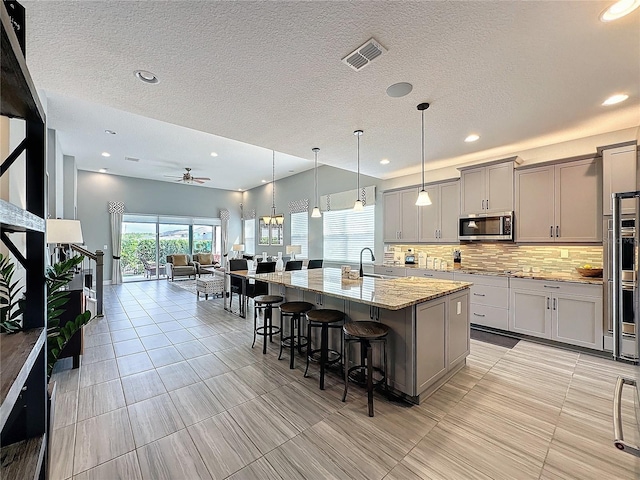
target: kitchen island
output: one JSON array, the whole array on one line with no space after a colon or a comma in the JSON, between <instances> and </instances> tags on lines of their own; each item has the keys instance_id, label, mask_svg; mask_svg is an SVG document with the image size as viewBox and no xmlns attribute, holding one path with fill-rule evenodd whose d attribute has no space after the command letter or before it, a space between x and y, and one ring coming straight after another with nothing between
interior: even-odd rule
<instances>
[{"instance_id":1,"label":"kitchen island","mask_svg":"<svg viewBox=\"0 0 640 480\"><path fill-rule=\"evenodd\" d=\"M328 308L344 311L348 321L375 320L390 326L388 341L388 386L412 402L418 403L432 393L465 365L470 343L469 318L469 288L472 283L427 279L415 277L393 278L366 277L359 279L342 279L340 269L335 268L325 268L277 273L259 274L244 273L250 278L269 283L271 294L283 296L288 301L306 301L318 308ZM330 340L334 349L340 345L340 336L336 333ZM374 357L375 366L382 366L381 358Z\"/></svg>"}]
</instances>

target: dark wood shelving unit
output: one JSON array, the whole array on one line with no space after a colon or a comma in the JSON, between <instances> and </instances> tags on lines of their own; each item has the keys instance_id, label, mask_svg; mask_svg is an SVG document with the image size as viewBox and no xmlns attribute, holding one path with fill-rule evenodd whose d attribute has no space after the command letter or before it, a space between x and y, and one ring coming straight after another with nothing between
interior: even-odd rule
<instances>
[{"instance_id":1,"label":"dark wood shelving unit","mask_svg":"<svg viewBox=\"0 0 640 480\"><path fill-rule=\"evenodd\" d=\"M0 335L0 479L46 479L47 426L46 299L45 266L45 183L46 173L45 140L46 125L44 113L4 2L0 2L0 68L0 115L25 120L25 139L0 164L0 175L5 175L18 157L25 154L25 209L0 199L0 212L1 240L24 267L26 274L24 291L26 298L23 314L23 332ZM22 254L11 239L11 232L24 232L26 239L26 254Z\"/></svg>"}]
</instances>

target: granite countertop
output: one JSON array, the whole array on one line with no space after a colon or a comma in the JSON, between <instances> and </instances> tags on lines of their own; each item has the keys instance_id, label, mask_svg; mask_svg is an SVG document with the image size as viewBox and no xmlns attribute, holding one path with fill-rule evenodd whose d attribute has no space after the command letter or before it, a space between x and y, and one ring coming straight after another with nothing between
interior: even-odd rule
<instances>
[{"instance_id":1,"label":"granite countertop","mask_svg":"<svg viewBox=\"0 0 640 480\"><path fill-rule=\"evenodd\" d=\"M526 273L521 271L509 270L500 270L493 268L466 267L454 268L448 265L447 269L442 269L438 270L432 269L428 270L469 274L510 277L513 278L521 278L546 281L560 281L586 284L603 285L603 278L583 277L576 272L572 274L568 273L541 272L535 273ZM382 264L377 266L390 267L397 267L411 269L416 269L420 268L426 270L426 268L415 265L386 265Z\"/></svg>"},{"instance_id":2,"label":"granite countertop","mask_svg":"<svg viewBox=\"0 0 640 480\"><path fill-rule=\"evenodd\" d=\"M469 288L471 283L413 277L405 277L384 279L371 277L351 280L342 279L340 268L321 268L323 269L302 270L278 273L256 274L252 272L232 272L233 274L284 286L327 295L390 310L398 310Z\"/></svg>"}]
</instances>

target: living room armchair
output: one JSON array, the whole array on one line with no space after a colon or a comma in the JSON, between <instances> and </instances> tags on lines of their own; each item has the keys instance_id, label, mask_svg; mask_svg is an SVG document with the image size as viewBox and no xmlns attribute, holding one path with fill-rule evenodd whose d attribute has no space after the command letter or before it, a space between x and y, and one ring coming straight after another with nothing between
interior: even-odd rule
<instances>
[{"instance_id":1,"label":"living room armchair","mask_svg":"<svg viewBox=\"0 0 640 480\"><path fill-rule=\"evenodd\" d=\"M167 279L173 281L176 276L186 276L190 277L192 274L195 279L197 272L197 267L196 263L192 261L189 255L185 254L175 254L166 256L166 269Z\"/></svg>"},{"instance_id":2,"label":"living room armchair","mask_svg":"<svg viewBox=\"0 0 640 480\"><path fill-rule=\"evenodd\" d=\"M196 265L197 269L197 273L199 277L203 273L210 273L202 271L204 268L208 268L219 267L220 265L218 261L216 261L214 254L210 253L200 253L193 255L193 260Z\"/></svg>"}]
</instances>

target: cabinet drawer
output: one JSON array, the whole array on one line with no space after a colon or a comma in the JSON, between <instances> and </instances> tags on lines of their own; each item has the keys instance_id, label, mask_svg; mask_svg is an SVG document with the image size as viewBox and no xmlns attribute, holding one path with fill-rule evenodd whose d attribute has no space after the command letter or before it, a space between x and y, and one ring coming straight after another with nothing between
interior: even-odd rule
<instances>
[{"instance_id":1,"label":"cabinet drawer","mask_svg":"<svg viewBox=\"0 0 640 480\"><path fill-rule=\"evenodd\" d=\"M507 276L486 275L478 274L473 274L461 273L455 272L454 277L456 281L462 281L477 284L491 286L508 288L509 284L509 280Z\"/></svg>"},{"instance_id":2,"label":"cabinet drawer","mask_svg":"<svg viewBox=\"0 0 640 480\"><path fill-rule=\"evenodd\" d=\"M471 286L471 303L490 306L500 308L508 309L509 305L509 288L495 287L485 285L475 284Z\"/></svg>"},{"instance_id":3,"label":"cabinet drawer","mask_svg":"<svg viewBox=\"0 0 640 480\"><path fill-rule=\"evenodd\" d=\"M394 267L378 266L374 266L374 273L382 275L388 275L400 277L406 277L406 268L402 267Z\"/></svg>"},{"instance_id":4,"label":"cabinet drawer","mask_svg":"<svg viewBox=\"0 0 640 480\"><path fill-rule=\"evenodd\" d=\"M429 278L447 280L454 281L454 273L450 272L434 270L420 269L415 269L407 268L407 275L412 276L424 278Z\"/></svg>"},{"instance_id":5,"label":"cabinet drawer","mask_svg":"<svg viewBox=\"0 0 640 480\"><path fill-rule=\"evenodd\" d=\"M531 279L511 278L510 283L511 288L524 289L540 292L544 292L550 295L557 293L565 293L575 295L581 295L602 298L603 294L603 285L586 284L558 281L548 281Z\"/></svg>"},{"instance_id":6,"label":"cabinet drawer","mask_svg":"<svg viewBox=\"0 0 640 480\"><path fill-rule=\"evenodd\" d=\"M470 323L491 327L508 331L508 310L484 305L471 304L470 309L471 312L470 317Z\"/></svg>"}]
</instances>

